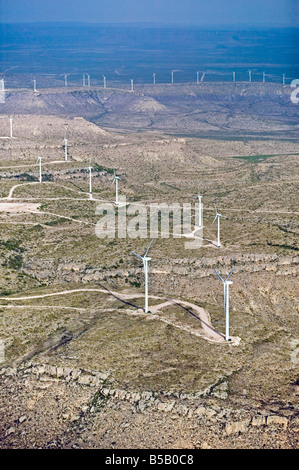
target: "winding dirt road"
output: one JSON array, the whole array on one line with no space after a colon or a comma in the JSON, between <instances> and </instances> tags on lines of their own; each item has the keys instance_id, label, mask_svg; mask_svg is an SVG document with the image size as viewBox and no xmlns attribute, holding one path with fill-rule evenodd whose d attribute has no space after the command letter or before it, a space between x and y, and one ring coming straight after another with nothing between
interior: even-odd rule
<instances>
[{"instance_id":1,"label":"winding dirt road","mask_svg":"<svg viewBox=\"0 0 299 470\"><path fill-rule=\"evenodd\" d=\"M201 337L209 341L219 343L226 343L224 335L216 331L212 326L210 316L208 312L202 308L190 302L173 299L167 299L156 296L148 296L153 299L163 300L160 304L151 307L150 313L144 313L143 309L142 309L125 301L137 298L143 298L144 294L127 294L111 291L106 288L90 288L88 289L80 288L78 289L74 289L51 293L17 297L1 297L0 300L11 301L20 301L47 298L47 297L62 296L82 292L98 292L112 295L118 300L136 308L136 311L129 310L129 311L122 310L123 313L127 313L131 315L141 315L150 319L154 319L161 321L181 330L196 336ZM172 304L182 308L198 319L201 323L199 328L193 328L172 322L167 317L160 315L163 308L171 306ZM241 338L231 337L230 344L239 344ZM14 307L31 308L31 306L18 305ZM6 305L7 308L12 308L12 305Z\"/></svg>"}]
</instances>

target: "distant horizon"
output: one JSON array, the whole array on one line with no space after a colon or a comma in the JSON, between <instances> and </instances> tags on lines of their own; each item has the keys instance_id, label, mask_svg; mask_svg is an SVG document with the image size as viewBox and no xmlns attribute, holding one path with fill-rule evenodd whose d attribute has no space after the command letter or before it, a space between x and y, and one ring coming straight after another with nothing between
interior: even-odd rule
<instances>
[{"instance_id":1,"label":"distant horizon","mask_svg":"<svg viewBox=\"0 0 299 470\"><path fill-rule=\"evenodd\" d=\"M11 25L53 25L94 26L116 26L161 27L169 28L174 27L180 27L204 29L238 29L242 28L251 29L299 29L299 25L291 25L271 24L267 23L263 24L254 24L254 25L246 23L230 24L226 23L212 24L178 23L156 22L141 22L135 21L127 22L103 22L81 21L70 20L52 21L9 21L1 22L0 26Z\"/></svg>"}]
</instances>

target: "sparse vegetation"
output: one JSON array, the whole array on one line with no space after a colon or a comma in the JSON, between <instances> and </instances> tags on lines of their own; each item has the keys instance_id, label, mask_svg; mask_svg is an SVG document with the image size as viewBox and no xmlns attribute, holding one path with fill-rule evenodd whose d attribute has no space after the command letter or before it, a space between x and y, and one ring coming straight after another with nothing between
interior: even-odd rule
<instances>
[{"instance_id":1,"label":"sparse vegetation","mask_svg":"<svg viewBox=\"0 0 299 470\"><path fill-rule=\"evenodd\" d=\"M46 362L48 366L109 373L108 387L137 391L148 390L169 398L192 394L211 388L201 402L210 403L224 415L229 405L236 409L256 409L267 404L275 410L278 402L289 412L296 372L289 358L292 352L291 340L299 335L297 313L295 308L298 216L296 212L297 188L297 142L254 136L231 140L231 134L198 138L196 130L190 138L152 133L117 133L103 131L86 121L57 116L31 115L30 119L18 114L20 137L12 142L2 142L0 159L3 167L31 165L38 146L44 149L45 175L43 184L28 184L36 181L37 169L15 175L12 170L1 170L1 197L5 199L16 184L11 199L5 200L5 209L0 214L0 255L1 337L7 342L6 363ZM193 224L195 215L194 197L199 189L203 191L204 213L204 244L195 250L185 248L186 238L157 238L150 252L149 276L150 314L144 314L144 280L142 268L130 252L143 253L148 243L144 238L98 238L94 232L97 223L96 206L102 202L113 204L115 195L112 179L113 167L123 176L119 185L120 196L126 195L127 204L137 201L147 207L151 203L191 203ZM191 303L207 311L216 332L224 333L223 289L214 271L215 266L223 277L234 267L230 317L231 334L242 339L238 346L208 341L202 333L202 321L176 304L166 304L170 298ZM86 404L89 418L102 413L109 401L99 388L76 387L77 401ZM56 145L67 120L72 138L72 159L68 162L61 161L63 148ZM49 382L40 381L40 396L60 396L60 384L55 373ZM221 220L222 248L215 248L216 231L214 199L220 212L228 218ZM98 119L108 123L113 118L118 126L125 124L134 129L134 113L124 122L124 116L107 113ZM93 163L94 200L89 200L88 174L85 169L90 159ZM165 88L155 100L180 100ZM60 416L61 427L76 429L76 422ZM26 137L33 125L40 134L32 141ZM132 99L123 93L114 92L114 100ZM68 384L61 393L63 401L73 388ZM173 114L173 133L182 125ZM204 99L206 107L213 87L209 86ZM40 402L31 404L27 396L28 406L35 412ZM26 201L37 204L36 209L25 206ZM185 91L193 93L194 87L187 85ZM102 95L96 91L95 95L100 103ZM83 95L78 90L76 99L81 100ZM163 129L163 111L159 111ZM114 409L116 421L120 410ZM186 95L186 107L189 99L197 100ZM157 312L156 305L163 305Z\"/></svg>"}]
</instances>

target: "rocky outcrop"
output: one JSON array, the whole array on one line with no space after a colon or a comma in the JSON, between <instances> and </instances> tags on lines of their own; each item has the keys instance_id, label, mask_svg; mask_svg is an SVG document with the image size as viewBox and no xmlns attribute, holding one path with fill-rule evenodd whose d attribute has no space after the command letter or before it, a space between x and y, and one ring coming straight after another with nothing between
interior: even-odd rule
<instances>
[{"instance_id":1,"label":"rocky outcrop","mask_svg":"<svg viewBox=\"0 0 299 470\"><path fill-rule=\"evenodd\" d=\"M224 256L210 258L190 259L175 259L170 263L164 262L163 264L156 260L151 267L151 272L152 276L160 277L161 273L164 277L170 274L176 275L177 278L189 277L204 278L214 275L213 267L223 268L226 272L231 269L232 264L236 263L238 267L238 272L251 273L266 271L271 272L278 276L289 275L297 275L298 271L299 257L280 257L276 255L245 254L243 255L234 255L234 257ZM92 268L83 263L63 262L58 263L53 259L45 259L39 263L34 259L27 259L23 266L24 271L28 274L34 275L43 281L55 279L59 281L68 282L91 282L113 278L129 278L139 273L139 270L134 268Z\"/></svg>"},{"instance_id":2,"label":"rocky outcrop","mask_svg":"<svg viewBox=\"0 0 299 470\"><path fill-rule=\"evenodd\" d=\"M215 384L200 392L191 394L162 391L136 391L114 388L109 385L109 372L103 372L42 364L26 363L17 368L7 367L0 368L0 380L5 381L19 377L25 379L30 377L38 382L43 383L63 382L76 385L85 388L95 388L94 397L90 402L91 404L80 408L82 413L93 412L97 410L96 402L99 398L117 404L126 402L132 406L135 413L148 413L157 412L175 415L201 422L207 426L220 425L225 436L233 436L246 433L255 428L268 428L272 427L286 429L290 427L296 433L299 428L299 423L295 413L287 416L279 414L274 414L264 409L257 411L253 410L240 410L225 404L210 403L203 398L217 397L217 388ZM221 381L219 389L223 392L226 388L226 382ZM15 430L10 427L6 430L6 435L12 434ZM19 419L20 424L26 420L26 416L22 415ZM226 400L225 396L221 395L220 399Z\"/></svg>"}]
</instances>

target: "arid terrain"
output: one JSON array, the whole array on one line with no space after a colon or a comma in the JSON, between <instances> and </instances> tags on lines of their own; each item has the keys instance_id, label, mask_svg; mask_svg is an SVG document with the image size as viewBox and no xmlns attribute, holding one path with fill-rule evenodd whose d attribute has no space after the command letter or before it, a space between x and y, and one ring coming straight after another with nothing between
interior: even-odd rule
<instances>
[{"instance_id":1,"label":"arid terrain","mask_svg":"<svg viewBox=\"0 0 299 470\"><path fill-rule=\"evenodd\" d=\"M7 90L5 103L0 105L0 339L4 342L5 356L0 369L0 448L191 448L298 448L299 425L298 228L298 106L290 102L291 87L276 84L202 83L198 85L138 86L135 91L97 88L81 89ZM99 207L106 203L115 208L114 169L119 177L119 194L129 206L148 208L153 203L192 204L192 226L196 212L194 196L201 192L203 199L203 234L200 246L192 247L192 237L157 236L149 252L149 313L144 312L144 276L142 263L130 252L144 253L151 238L98 238ZM213 268L225 278L234 266L230 291L230 341L225 341L225 318L223 304L223 286ZM216 205L221 215L221 246L217 248L217 223L213 223ZM89 194L89 163L92 167L92 199ZM39 180L38 157L42 157L42 184ZM13 138L10 137L10 115L13 120ZM68 139L66 162L64 137Z\"/></svg>"}]
</instances>

